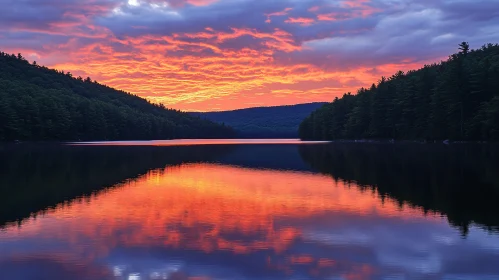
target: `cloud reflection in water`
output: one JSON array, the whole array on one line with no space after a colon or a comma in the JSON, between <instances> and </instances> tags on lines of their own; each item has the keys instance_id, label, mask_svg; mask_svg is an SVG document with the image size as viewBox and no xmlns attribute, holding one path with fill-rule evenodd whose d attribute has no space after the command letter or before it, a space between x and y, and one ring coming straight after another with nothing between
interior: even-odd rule
<instances>
[{"instance_id":1,"label":"cloud reflection in water","mask_svg":"<svg viewBox=\"0 0 499 280\"><path fill-rule=\"evenodd\" d=\"M0 276L10 279L24 279L18 271L29 271L47 279L67 274L72 279L323 279L375 279L379 277L434 278L474 274L484 276L497 274L493 260L499 258L499 246L489 246L499 242L498 238L473 227L467 240L460 238L458 230L450 227L445 218L436 213L424 214L421 209L409 207L388 199L381 199L376 192L360 190L356 185L333 181L330 177L304 172L252 169L219 164L186 164L180 166L157 170L92 197L89 201L83 200L60 206L43 216L31 220L20 227L7 227L0 236Z\"/></svg>"}]
</instances>

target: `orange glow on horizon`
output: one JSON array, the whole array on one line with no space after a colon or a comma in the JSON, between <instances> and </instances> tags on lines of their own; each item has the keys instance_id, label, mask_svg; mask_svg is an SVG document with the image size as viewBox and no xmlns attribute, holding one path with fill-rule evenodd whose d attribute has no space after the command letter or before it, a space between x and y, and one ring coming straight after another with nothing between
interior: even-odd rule
<instances>
[{"instance_id":1,"label":"orange glow on horizon","mask_svg":"<svg viewBox=\"0 0 499 280\"><path fill-rule=\"evenodd\" d=\"M156 140L134 141L109 141L101 142L97 141L91 142L69 142L68 145L81 146L90 146L94 145L101 146L189 146L222 145L230 145L253 144L263 144L270 145L274 144L285 145L295 145L322 144L329 143L329 141L302 141L299 139L179 139L177 140Z\"/></svg>"},{"instance_id":2,"label":"orange glow on horizon","mask_svg":"<svg viewBox=\"0 0 499 280\"><path fill-rule=\"evenodd\" d=\"M80 62L73 63L67 62L54 65L56 69L64 69L82 77L90 76L102 83L143 97L154 103L161 103L168 107L186 111L196 111L200 112L232 110L244 108L286 105L314 102L331 102L335 97L339 97L348 92L355 94L362 87L368 87L379 80L381 76L390 76L400 70L418 69L422 63L405 63L380 65L376 67L376 72L372 73L373 67L359 67L347 70L327 71L319 67L308 64L287 66L274 64L272 56L274 51L259 52L244 49L237 53L225 52L221 58L202 58L191 56L165 59L152 53L163 53L162 47L145 46L140 59L128 62L121 60L122 55L110 53L104 56L94 55L91 61L82 57ZM269 46L273 47L274 42L266 42ZM205 48L210 46L200 46Z\"/></svg>"}]
</instances>

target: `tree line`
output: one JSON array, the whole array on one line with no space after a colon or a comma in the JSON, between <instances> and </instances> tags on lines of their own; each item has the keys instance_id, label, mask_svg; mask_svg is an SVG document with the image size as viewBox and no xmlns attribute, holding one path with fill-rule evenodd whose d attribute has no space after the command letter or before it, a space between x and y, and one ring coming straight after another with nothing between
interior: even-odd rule
<instances>
[{"instance_id":1,"label":"tree line","mask_svg":"<svg viewBox=\"0 0 499 280\"><path fill-rule=\"evenodd\" d=\"M36 62L30 63L20 54L16 55L0 52L0 141L48 141L133 140L186 138L215 138L232 137L234 133L232 128L222 125L150 102L135 95L103 85L89 78L75 77L69 72L55 70L40 66Z\"/></svg>"},{"instance_id":2,"label":"tree line","mask_svg":"<svg viewBox=\"0 0 499 280\"><path fill-rule=\"evenodd\" d=\"M412 70L405 73L400 71L388 78L383 77L369 88L361 88L356 95L348 93L315 111L300 124L299 132L300 138L307 140L375 139L415 140L492 141L499 141L499 44L488 44L472 51L466 41L459 45L459 52L450 56L446 61L425 66L418 70Z\"/></svg>"}]
</instances>

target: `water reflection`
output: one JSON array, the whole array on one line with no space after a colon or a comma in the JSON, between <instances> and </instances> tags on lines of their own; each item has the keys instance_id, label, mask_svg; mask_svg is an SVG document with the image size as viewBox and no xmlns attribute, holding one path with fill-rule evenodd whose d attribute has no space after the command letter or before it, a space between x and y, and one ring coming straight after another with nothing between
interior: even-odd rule
<instances>
[{"instance_id":1,"label":"water reflection","mask_svg":"<svg viewBox=\"0 0 499 280\"><path fill-rule=\"evenodd\" d=\"M220 145L207 147L203 146L179 147L146 147L136 146L132 147L118 146L114 147L92 146L29 145L17 144L19 145L0 145L0 190L0 227L7 223L16 221L21 223L23 219L32 215L42 214L45 209L53 207L62 202L71 203L71 199L93 195L100 190L113 186L126 180L136 178L146 173L151 169L162 168L166 165L176 165L187 162L207 162L230 153L233 147Z\"/></svg>"},{"instance_id":2,"label":"water reflection","mask_svg":"<svg viewBox=\"0 0 499 280\"><path fill-rule=\"evenodd\" d=\"M171 147L45 147L18 150L3 154L12 164L0 164L1 199L0 210L14 208L0 215L6 221L25 218L19 226L8 223L0 231L0 279L143 279L499 279L499 237L494 230L494 202L497 198L495 174L489 171L498 165L493 151L481 152L471 149L437 152L431 147L356 146L335 144L298 146L290 145L230 145ZM26 219L37 207L37 216Z\"/></svg>"},{"instance_id":3,"label":"water reflection","mask_svg":"<svg viewBox=\"0 0 499 280\"><path fill-rule=\"evenodd\" d=\"M42 217L29 220L21 228L7 227L0 235L0 271L6 279L21 279L18 272L42 274L48 277L60 277L61 271L75 279L188 279L267 279L328 279L335 276L344 279L371 279L383 276L428 277L439 278L445 276L499 274L494 264L499 255L499 238L471 227L468 240L461 239L456 230L450 227L439 213L423 213L422 209L401 205L392 199L381 199L376 191L364 191L355 184L333 181L330 177L306 172L253 169L226 165L199 163L176 166L153 170L140 177L103 192L89 200L76 201L70 205L62 204ZM465 252L467 259L458 257Z\"/></svg>"},{"instance_id":4,"label":"water reflection","mask_svg":"<svg viewBox=\"0 0 499 280\"><path fill-rule=\"evenodd\" d=\"M160 140L138 141L105 141L101 142L97 141L91 142L69 142L68 145L79 146L125 146L129 147L134 146L194 146L219 145L251 145L260 144L271 145L275 144L280 145L304 145L313 144L328 143L328 141L302 141L299 139L182 139L178 140Z\"/></svg>"},{"instance_id":5,"label":"water reflection","mask_svg":"<svg viewBox=\"0 0 499 280\"><path fill-rule=\"evenodd\" d=\"M408 204L420 206L426 211L437 211L445 214L453 225L460 228L462 234L466 235L470 226L475 223L486 228L491 231L499 231L499 206L497 202L499 198L499 146L493 145L442 145L400 144L396 145L384 144L365 144L344 143L331 145L317 145L312 148L305 146L299 146L301 157L315 169L331 176L336 180L344 180L357 183L366 189L374 189L384 195L398 200L400 204Z\"/></svg>"}]
</instances>

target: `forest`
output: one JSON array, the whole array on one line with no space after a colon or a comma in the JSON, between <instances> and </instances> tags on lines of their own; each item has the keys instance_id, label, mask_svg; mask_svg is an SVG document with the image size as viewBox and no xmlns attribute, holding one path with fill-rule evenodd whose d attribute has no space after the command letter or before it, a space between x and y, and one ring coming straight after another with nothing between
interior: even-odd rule
<instances>
[{"instance_id":1,"label":"forest","mask_svg":"<svg viewBox=\"0 0 499 280\"><path fill-rule=\"evenodd\" d=\"M300 138L306 140L349 140L354 139L434 141L438 140L461 141L499 141L499 44L489 44L472 51L467 41L459 44L459 52L450 56L446 61L425 66L418 70L412 70L405 73L400 71L388 78L383 77L369 88L361 88L356 95L347 93L313 112L300 124L299 131Z\"/></svg>"},{"instance_id":2,"label":"forest","mask_svg":"<svg viewBox=\"0 0 499 280\"><path fill-rule=\"evenodd\" d=\"M75 77L69 72L60 71L41 66L35 62L30 63L20 54L16 55L0 52L0 141L79 141L102 140L139 140L185 138L231 138L234 134L232 128L222 125L150 102L137 96L101 84L89 78Z\"/></svg>"}]
</instances>

